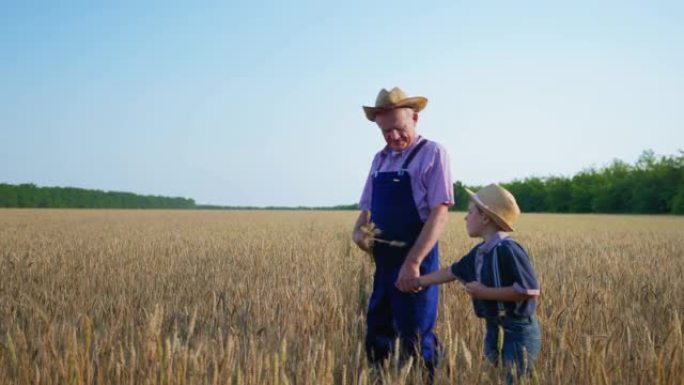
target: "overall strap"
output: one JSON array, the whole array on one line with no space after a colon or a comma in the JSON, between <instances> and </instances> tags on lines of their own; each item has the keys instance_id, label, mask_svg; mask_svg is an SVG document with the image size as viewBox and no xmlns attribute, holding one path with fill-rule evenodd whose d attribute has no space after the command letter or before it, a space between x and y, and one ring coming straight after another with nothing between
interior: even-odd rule
<instances>
[{"instance_id":1,"label":"overall strap","mask_svg":"<svg viewBox=\"0 0 684 385\"><path fill-rule=\"evenodd\" d=\"M494 283L496 288L501 288L501 277L498 258L497 249L500 243L493 248L493 259L492 263L493 269ZM500 320L506 317L506 313L505 308L503 302L497 300L497 307L498 313L497 315Z\"/></svg>"},{"instance_id":2,"label":"overall strap","mask_svg":"<svg viewBox=\"0 0 684 385\"><path fill-rule=\"evenodd\" d=\"M403 170L407 168L420 149L429 141L425 139L422 139L411 152L405 161L402 165L401 169Z\"/></svg>"}]
</instances>

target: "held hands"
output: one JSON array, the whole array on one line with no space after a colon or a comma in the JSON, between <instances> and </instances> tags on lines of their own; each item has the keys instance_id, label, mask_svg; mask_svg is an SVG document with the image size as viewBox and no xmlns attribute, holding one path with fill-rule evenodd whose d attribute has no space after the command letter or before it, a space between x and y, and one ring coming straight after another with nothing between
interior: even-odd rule
<instances>
[{"instance_id":1,"label":"held hands","mask_svg":"<svg viewBox=\"0 0 684 385\"><path fill-rule=\"evenodd\" d=\"M420 273L419 269L421 264L406 260L402 266L399 272L395 285L400 291L407 293L416 293L423 289L422 288L419 281Z\"/></svg>"},{"instance_id":2,"label":"held hands","mask_svg":"<svg viewBox=\"0 0 684 385\"><path fill-rule=\"evenodd\" d=\"M398 290L407 293L416 293L428 286L432 284L439 284L453 280L454 278L441 277L438 275L447 269L422 277L420 276L419 267L421 265L406 261L400 271L395 284ZM464 291L474 299L491 299L492 293L490 288L477 281L471 281L463 285Z\"/></svg>"}]
</instances>

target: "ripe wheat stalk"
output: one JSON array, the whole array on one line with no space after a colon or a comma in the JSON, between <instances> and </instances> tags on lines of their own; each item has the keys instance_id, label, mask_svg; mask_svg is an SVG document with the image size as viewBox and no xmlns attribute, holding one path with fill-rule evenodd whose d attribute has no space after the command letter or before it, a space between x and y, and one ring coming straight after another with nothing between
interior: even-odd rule
<instances>
[{"instance_id":1,"label":"ripe wheat stalk","mask_svg":"<svg viewBox=\"0 0 684 385\"><path fill-rule=\"evenodd\" d=\"M365 313L372 282L373 263L348 238L356 213L333 212L18 210L1 210L0 221L0 384L418 384L423 380L417 362L402 366L399 360L391 360L379 371L369 367L364 353ZM543 330L543 346L534 377L522 383L560 384L681 384L684 377L683 325L684 295L684 218L640 216L524 215L517 238L529 251L543 287L537 313ZM443 361L437 368L435 384L499 384L502 380L482 357L483 323L474 316L469 298L455 284L442 286L436 332L445 348ZM453 213L440 245L442 265L455 261L477 243L465 235L461 213Z\"/></svg>"}]
</instances>

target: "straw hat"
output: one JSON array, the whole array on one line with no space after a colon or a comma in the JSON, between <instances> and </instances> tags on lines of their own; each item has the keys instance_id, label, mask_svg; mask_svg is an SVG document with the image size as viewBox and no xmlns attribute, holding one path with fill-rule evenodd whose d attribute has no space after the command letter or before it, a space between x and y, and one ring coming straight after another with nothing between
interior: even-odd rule
<instances>
[{"instance_id":1,"label":"straw hat","mask_svg":"<svg viewBox=\"0 0 684 385\"><path fill-rule=\"evenodd\" d=\"M515 231L513 226L520 214L520 210L514 197L510 192L498 185L494 184L490 184L475 193L468 189L465 189L473 203L478 207L499 226L505 231Z\"/></svg>"},{"instance_id":2,"label":"straw hat","mask_svg":"<svg viewBox=\"0 0 684 385\"><path fill-rule=\"evenodd\" d=\"M394 87L389 91L383 88L378 94L374 107L363 106L363 109L368 120L375 121L375 115L381 111L394 109L396 108L409 107L418 112L425 108L427 102L427 98L421 96L409 97L398 87Z\"/></svg>"}]
</instances>

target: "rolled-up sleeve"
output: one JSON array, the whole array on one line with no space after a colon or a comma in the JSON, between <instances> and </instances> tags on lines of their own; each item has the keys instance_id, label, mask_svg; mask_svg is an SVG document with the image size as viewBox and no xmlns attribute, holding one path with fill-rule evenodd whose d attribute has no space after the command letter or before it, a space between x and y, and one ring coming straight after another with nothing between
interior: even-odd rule
<instances>
[{"instance_id":1,"label":"rolled-up sleeve","mask_svg":"<svg viewBox=\"0 0 684 385\"><path fill-rule=\"evenodd\" d=\"M450 268L451 272L459 281L468 283L464 277L465 277L465 264L463 260L463 259L452 264Z\"/></svg>"},{"instance_id":2,"label":"rolled-up sleeve","mask_svg":"<svg viewBox=\"0 0 684 385\"><path fill-rule=\"evenodd\" d=\"M454 199L453 184L450 167L450 159L445 148L436 143L433 150L432 166L427 169L424 177L427 190L427 198L430 209L442 204L450 206L454 205Z\"/></svg>"},{"instance_id":3,"label":"rolled-up sleeve","mask_svg":"<svg viewBox=\"0 0 684 385\"><path fill-rule=\"evenodd\" d=\"M507 270L510 271L514 279L513 288L516 292L530 296L540 296L540 285L528 256L524 250L515 244L508 244L501 248L504 255L503 262L506 266Z\"/></svg>"},{"instance_id":4,"label":"rolled-up sleeve","mask_svg":"<svg viewBox=\"0 0 684 385\"><path fill-rule=\"evenodd\" d=\"M458 261L454 263L450 267L451 272L460 282L467 283L475 280L474 263L474 259L476 251L474 247L469 253L464 256Z\"/></svg>"},{"instance_id":5,"label":"rolled-up sleeve","mask_svg":"<svg viewBox=\"0 0 684 385\"><path fill-rule=\"evenodd\" d=\"M372 173L369 173L359 202L359 209L363 211L371 211L372 184Z\"/></svg>"},{"instance_id":6,"label":"rolled-up sleeve","mask_svg":"<svg viewBox=\"0 0 684 385\"><path fill-rule=\"evenodd\" d=\"M380 154L378 152L375 156L371 164L371 167L368 173L366 180L359 203L359 209L363 211L370 211L371 209L372 192L373 186L373 173L377 166L379 159Z\"/></svg>"}]
</instances>

